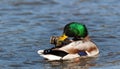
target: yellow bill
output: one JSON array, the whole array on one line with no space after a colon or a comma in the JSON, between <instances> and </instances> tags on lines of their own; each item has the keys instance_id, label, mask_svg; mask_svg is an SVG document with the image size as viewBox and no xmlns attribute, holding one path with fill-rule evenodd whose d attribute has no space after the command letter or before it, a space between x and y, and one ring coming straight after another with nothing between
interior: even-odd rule
<instances>
[{"instance_id":1,"label":"yellow bill","mask_svg":"<svg viewBox=\"0 0 120 69\"><path fill-rule=\"evenodd\" d=\"M59 41L63 41L67 38L69 37L64 34L58 38Z\"/></svg>"}]
</instances>

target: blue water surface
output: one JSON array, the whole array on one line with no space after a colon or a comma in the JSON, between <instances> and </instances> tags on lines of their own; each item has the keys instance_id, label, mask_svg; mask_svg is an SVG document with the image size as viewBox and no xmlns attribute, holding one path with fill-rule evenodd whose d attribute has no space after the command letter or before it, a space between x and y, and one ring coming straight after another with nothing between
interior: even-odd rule
<instances>
[{"instance_id":1,"label":"blue water surface","mask_svg":"<svg viewBox=\"0 0 120 69\"><path fill-rule=\"evenodd\" d=\"M119 33L120 27L120 1L118 0L0 0L0 69L119 69L120 67L120 49L120 31ZM73 21L80 22L84 23L87 27L91 38L97 45L100 50L100 53L98 58L89 58L83 59L79 62L75 63L73 62L63 61L57 62L59 61L53 62L49 62L45 60L36 53L40 49L46 49L54 46L49 43L49 37L53 35L58 36L62 34L63 29L64 25L68 23Z\"/></svg>"}]
</instances>

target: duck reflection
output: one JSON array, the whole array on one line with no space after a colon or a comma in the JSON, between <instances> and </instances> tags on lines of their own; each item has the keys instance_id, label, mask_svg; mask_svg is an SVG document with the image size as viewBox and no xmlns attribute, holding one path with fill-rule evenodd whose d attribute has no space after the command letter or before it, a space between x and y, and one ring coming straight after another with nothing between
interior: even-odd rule
<instances>
[{"instance_id":1,"label":"duck reflection","mask_svg":"<svg viewBox=\"0 0 120 69\"><path fill-rule=\"evenodd\" d=\"M76 60L71 60L71 61L51 61L50 63L49 61L46 61L46 63L44 64L45 66L44 66L44 69L89 69L90 67L92 67L92 66L96 66L96 63L95 63L96 58L77 58ZM76 61L77 60L77 61Z\"/></svg>"}]
</instances>

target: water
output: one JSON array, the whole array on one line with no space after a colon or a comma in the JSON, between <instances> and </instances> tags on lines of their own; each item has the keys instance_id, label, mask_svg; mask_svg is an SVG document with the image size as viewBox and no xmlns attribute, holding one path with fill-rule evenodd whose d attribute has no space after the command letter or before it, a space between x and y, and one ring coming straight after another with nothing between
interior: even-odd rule
<instances>
[{"instance_id":1,"label":"water","mask_svg":"<svg viewBox=\"0 0 120 69\"><path fill-rule=\"evenodd\" d=\"M120 31L119 33L120 27L120 1L118 0L0 0L0 69L119 69L120 67L120 50L119 52L120 46ZM57 62L48 62L38 55L37 52L40 49L44 49L52 47L53 46L49 44L49 37L53 35L57 35L55 36L61 35L64 25L68 23L74 21L79 22L83 22L88 28L89 34L93 41L96 43L100 50L100 54L98 58L89 58L83 59L79 62L76 63L72 62L65 61Z\"/></svg>"}]
</instances>

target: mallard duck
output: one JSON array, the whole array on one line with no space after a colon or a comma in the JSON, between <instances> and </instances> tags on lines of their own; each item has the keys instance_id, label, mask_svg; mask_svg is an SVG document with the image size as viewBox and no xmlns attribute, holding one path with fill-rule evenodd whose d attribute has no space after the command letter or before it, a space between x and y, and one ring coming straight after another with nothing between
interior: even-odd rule
<instances>
[{"instance_id":1,"label":"mallard duck","mask_svg":"<svg viewBox=\"0 0 120 69\"><path fill-rule=\"evenodd\" d=\"M54 60L68 60L81 57L85 56L86 57L92 57L96 56L99 52L99 50L95 44L96 43L93 43L90 39L88 35L88 32L86 26L84 24L76 22L71 22L73 23L70 23L66 25L65 25L63 33L63 35L59 37L58 38L55 43L59 43L54 45L57 45L53 48L43 50L39 50L38 53L41 56L51 61ZM67 42L66 40L67 38ZM73 39L70 39L71 38Z\"/></svg>"}]
</instances>

